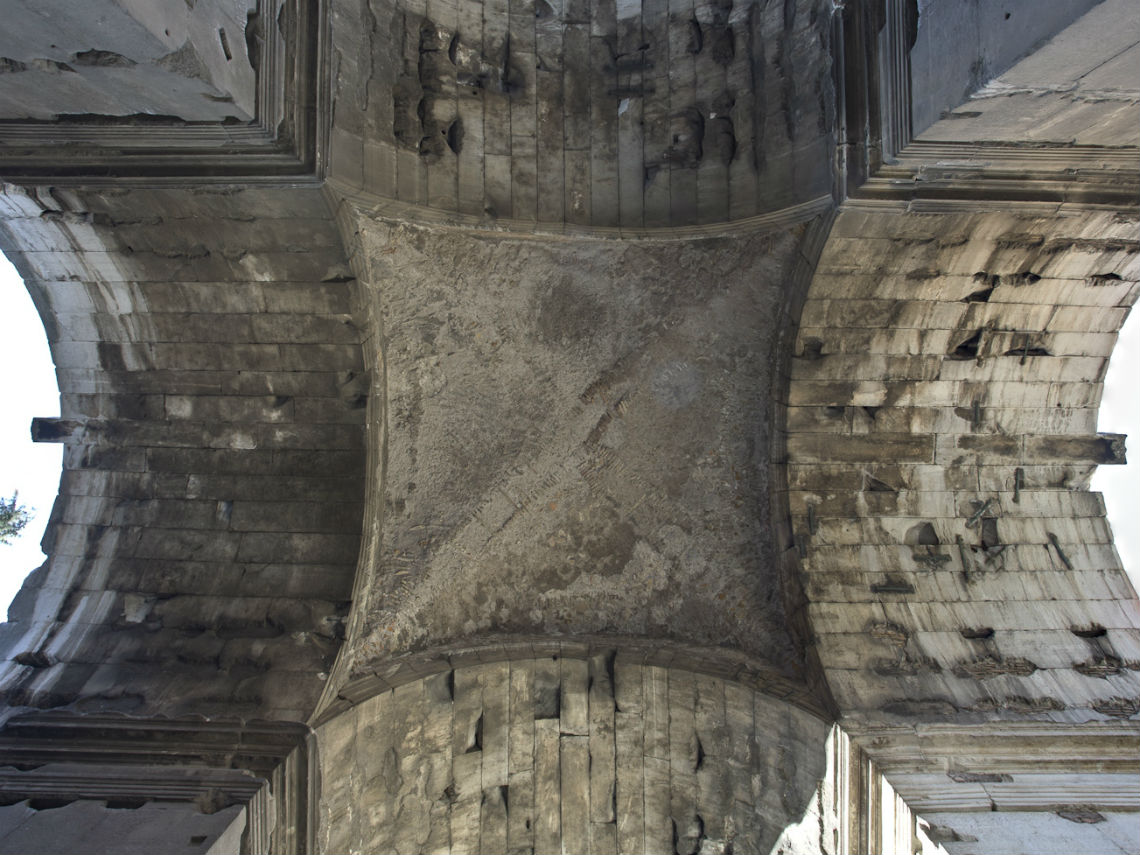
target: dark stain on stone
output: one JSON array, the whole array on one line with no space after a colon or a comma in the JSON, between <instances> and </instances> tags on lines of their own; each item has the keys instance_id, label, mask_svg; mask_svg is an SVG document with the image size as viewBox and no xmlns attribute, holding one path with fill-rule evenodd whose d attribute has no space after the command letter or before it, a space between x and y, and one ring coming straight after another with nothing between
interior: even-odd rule
<instances>
[{"instance_id":1,"label":"dark stain on stone","mask_svg":"<svg viewBox=\"0 0 1140 855\"><path fill-rule=\"evenodd\" d=\"M675 114L670 121L671 135L671 144L662 155L662 161L681 167L694 168L698 166L703 156L703 145L705 130L704 115L695 107L691 106Z\"/></svg>"},{"instance_id":2,"label":"dark stain on stone","mask_svg":"<svg viewBox=\"0 0 1140 855\"><path fill-rule=\"evenodd\" d=\"M559 719L561 711L561 688L556 673L552 679L546 679L545 673L535 675L534 694L534 701L535 719Z\"/></svg>"}]
</instances>

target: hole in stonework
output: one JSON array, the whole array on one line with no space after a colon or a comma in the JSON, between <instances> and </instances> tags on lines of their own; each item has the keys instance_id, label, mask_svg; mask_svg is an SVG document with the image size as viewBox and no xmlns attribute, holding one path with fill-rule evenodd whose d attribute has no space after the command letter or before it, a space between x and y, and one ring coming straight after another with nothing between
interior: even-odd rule
<instances>
[{"instance_id":1,"label":"hole in stonework","mask_svg":"<svg viewBox=\"0 0 1140 855\"><path fill-rule=\"evenodd\" d=\"M874 492L893 493L897 491L887 483L870 475L865 475L865 481L864 490L868 492Z\"/></svg>"},{"instance_id":2,"label":"hole in stonework","mask_svg":"<svg viewBox=\"0 0 1140 855\"><path fill-rule=\"evenodd\" d=\"M147 799L143 798L121 798L117 799L106 799L105 804L107 809L116 810L136 810L142 807L147 803Z\"/></svg>"},{"instance_id":3,"label":"hole in stonework","mask_svg":"<svg viewBox=\"0 0 1140 855\"><path fill-rule=\"evenodd\" d=\"M206 842L208 836L204 835L195 835L189 838L189 845L194 846L198 846Z\"/></svg>"},{"instance_id":4,"label":"hole in stonework","mask_svg":"<svg viewBox=\"0 0 1140 855\"><path fill-rule=\"evenodd\" d=\"M991 549L999 545L1001 541L998 534L997 523L997 518L986 518L981 519L981 536L982 546L986 549Z\"/></svg>"},{"instance_id":5,"label":"hole in stonework","mask_svg":"<svg viewBox=\"0 0 1140 855\"><path fill-rule=\"evenodd\" d=\"M1056 811L1056 815L1071 822L1082 824L1094 824L1106 821L1106 818L1096 810L1090 807L1079 806Z\"/></svg>"},{"instance_id":6,"label":"hole in stonework","mask_svg":"<svg viewBox=\"0 0 1140 855\"><path fill-rule=\"evenodd\" d=\"M1121 276L1114 272L1103 274L1095 274L1090 277L1090 284L1094 286L1101 286L1113 284L1123 281Z\"/></svg>"},{"instance_id":7,"label":"hole in stonework","mask_svg":"<svg viewBox=\"0 0 1140 855\"><path fill-rule=\"evenodd\" d=\"M472 753L481 752L483 748L483 735L484 717L481 713L475 722L465 753Z\"/></svg>"},{"instance_id":8,"label":"hole in stonework","mask_svg":"<svg viewBox=\"0 0 1140 855\"><path fill-rule=\"evenodd\" d=\"M1009 20L1011 17L1011 13L1007 12L1005 13L1004 14L1004 20Z\"/></svg>"},{"instance_id":9,"label":"hole in stonework","mask_svg":"<svg viewBox=\"0 0 1140 855\"><path fill-rule=\"evenodd\" d=\"M960 631L961 636L966 639L975 640L983 640L992 638L994 635L994 629L990 627L984 627L982 628L965 628Z\"/></svg>"},{"instance_id":10,"label":"hole in stonework","mask_svg":"<svg viewBox=\"0 0 1140 855\"><path fill-rule=\"evenodd\" d=\"M1022 281L1027 284L1034 284L1040 281L1042 277L1032 272L1027 271L1021 274Z\"/></svg>"},{"instance_id":11,"label":"hole in stonework","mask_svg":"<svg viewBox=\"0 0 1140 855\"><path fill-rule=\"evenodd\" d=\"M455 154L459 154L462 148L464 134L462 120L458 118L450 124L446 130L446 141L449 149Z\"/></svg>"},{"instance_id":12,"label":"hole in stonework","mask_svg":"<svg viewBox=\"0 0 1140 855\"><path fill-rule=\"evenodd\" d=\"M29 808L39 811L51 810L63 807L71 803L75 799L42 797L38 798L29 799L27 803Z\"/></svg>"},{"instance_id":13,"label":"hole in stonework","mask_svg":"<svg viewBox=\"0 0 1140 855\"><path fill-rule=\"evenodd\" d=\"M836 405L829 405L824 408L825 415L830 418L841 418L845 413L846 408L844 406Z\"/></svg>"},{"instance_id":14,"label":"hole in stonework","mask_svg":"<svg viewBox=\"0 0 1140 855\"><path fill-rule=\"evenodd\" d=\"M976 302L988 302L993 292L994 288L992 287L989 287L973 292L962 299L961 302L969 303Z\"/></svg>"},{"instance_id":15,"label":"hole in stonework","mask_svg":"<svg viewBox=\"0 0 1140 855\"><path fill-rule=\"evenodd\" d=\"M981 344L982 330L978 330L968 338L960 343L948 354L948 358L963 361L977 358Z\"/></svg>"},{"instance_id":16,"label":"hole in stonework","mask_svg":"<svg viewBox=\"0 0 1140 855\"><path fill-rule=\"evenodd\" d=\"M923 522L909 529L906 536L905 541L908 545L915 546L937 546L942 544L931 522Z\"/></svg>"},{"instance_id":17,"label":"hole in stonework","mask_svg":"<svg viewBox=\"0 0 1140 855\"><path fill-rule=\"evenodd\" d=\"M1051 356L1052 354L1048 349L1038 346L1014 347L1006 351L1004 355L1009 356L1032 357Z\"/></svg>"},{"instance_id":18,"label":"hole in stonework","mask_svg":"<svg viewBox=\"0 0 1140 855\"><path fill-rule=\"evenodd\" d=\"M863 406L862 409L865 415L872 421L876 419L878 412L881 408L876 406Z\"/></svg>"},{"instance_id":19,"label":"hole in stonework","mask_svg":"<svg viewBox=\"0 0 1140 855\"><path fill-rule=\"evenodd\" d=\"M818 359L822 356L823 341L817 338L805 338L803 342L802 358L811 360Z\"/></svg>"},{"instance_id":20,"label":"hole in stonework","mask_svg":"<svg viewBox=\"0 0 1140 855\"><path fill-rule=\"evenodd\" d=\"M231 62L232 58L232 53L229 44L227 35L224 29L219 28L218 33L219 41L226 60Z\"/></svg>"},{"instance_id":21,"label":"hole in stonework","mask_svg":"<svg viewBox=\"0 0 1140 855\"><path fill-rule=\"evenodd\" d=\"M1099 638L1106 636L1107 630L1102 626L1094 623L1091 627L1085 628L1072 627L1070 631L1077 637L1088 639Z\"/></svg>"},{"instance_id":22,"label":"hole in stonework","mask_svg":"<svg viewBox=\"0 0 1140 855\"><path fill-rule=\"evenodd\" d=\"M534 691L535 719L556 719L560 717L561 709L561 687L556 683L549 685L536 680Z\"/></svg>"}]
</instances>

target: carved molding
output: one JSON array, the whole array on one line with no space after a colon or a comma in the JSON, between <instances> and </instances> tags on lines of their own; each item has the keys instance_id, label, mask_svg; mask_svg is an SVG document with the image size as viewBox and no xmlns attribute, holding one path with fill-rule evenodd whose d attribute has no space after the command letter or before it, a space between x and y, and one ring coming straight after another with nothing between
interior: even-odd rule
<instances>
[{"instance_id":1,"label":"carved molding","mask_svg":"<svg viewBox=\"0 0 1140 855\"><path fill-rule=\"evenodd\" d=\"M79 181L90 183L193 178L197 181L252 181L290 176L312 176L318 168L318 104L324 100L318 80L324 12L322 0L259 0L260 20L282 23L284 39L268 39L258 61L256 117L248 124L158 119L141 124L134 118L108 119L97 123L19 120L0 121L0 178L21 183Z\"/></svg>"},{"instance_id":2,"label":"carved molding","mask_svg":"<svg viewBox=\"0 0 1140 855\"><path fill-rule=\"evenodd\" d=\"M267 774L304 741L308 728L301 724L278 722L252 722L192 719L137 718L110 714L28 713L9 718L0 732L0 766L53 763L84 763L142 765L181 765L245 770L258 775Z\"/></svg>"},{"instance_id":3,"label":"carved molding","mask_svg":"<svg viewBox=\"0 0 1140 855\"><path fill-rule=\"evenodd\" d=\"M910 53L913 36L913 0L852 0L839 4L834 37L838 116L837 196L841 199L884 201L932 201L1073 203L1134 208L1140 201L1140 151L1135 147L1112 147L1051 143L947 141L930 142L912 139Z\"/></svg>"},{"instance_id":4,"label":"carved molding","mask_svg":"<svg viewBox=\"0 0 1140 855\"><path fill-rule=\"evenodd\" d=\"M192 802L201 810L208 813L237 803L246 808L242 851L293 853L311 851L311 812L318 794L309 771L315 746L308 727L299 723L223 721L188 718L172 719L54 713L30 713L9 718L0 734L0 800L8 804L25 799L64 801L88 799L118 802L120 807L133 807L150 800Z\"/></svg>"}]
</instances>

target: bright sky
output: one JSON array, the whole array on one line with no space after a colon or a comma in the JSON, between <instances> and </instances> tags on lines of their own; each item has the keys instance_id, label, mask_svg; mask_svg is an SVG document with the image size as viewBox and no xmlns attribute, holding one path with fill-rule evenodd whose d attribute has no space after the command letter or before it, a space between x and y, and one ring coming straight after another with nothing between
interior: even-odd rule
<instances>
[{"instance_id":1,"label":"bright sky","mask_svg":"<svg viewBox=\"0 0 1140 855\"><path fill-rule=\"evenodd\" d=\"M29 428L32 417L60 415L58 390L42 324L22 281L5 258L0 254L0 338L15 363L6 373L5 405L0 415L0 491L7 499L18 489L20 502L36 510L32 522L12 545L0 546L0 609L5 610L26 575L44 561L39 543L57 493L62 463L62 445L51 443L31 443ZM1140 589L1140 396L1136 391L1135 377L1140 365L1140 322L1133 312L1111 358L1100 412L1099 431L1130 434L1129 466L1099 466L1091 488L1105 493L1108 515L1122 559L1135 587Z\"/></svg>"}]
</instances>

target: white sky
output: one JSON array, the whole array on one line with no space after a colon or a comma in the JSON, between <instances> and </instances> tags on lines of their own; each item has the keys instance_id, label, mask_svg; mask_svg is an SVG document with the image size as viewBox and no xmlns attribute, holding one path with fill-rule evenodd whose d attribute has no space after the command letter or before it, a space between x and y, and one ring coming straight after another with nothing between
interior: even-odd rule
<instances>
[{"instance_id":1,"label":"white sky","mask_svg":"<svg viewBox=\"0 0 1140 855\"><path fill-rule=\"evenodd\" d=\"M0 338L13 363L6 372L5 405L0 413L0 491L7 499L18 489L20 502L35 510L34 518L21 536L8 546L0 545L0 609L5 610L26 575L44 561L39 543L57 493L62 463L62 445L30 442L30 422L34 416L59 416L58 390L42 324L22 281L7 260L0 254ZM1135 380L1140 367L1140 323L1132 313L1110 361L1098 423L1100 432L1130 433L1129 466L1099 466L1092 488L1105 493L1108 516L1116 537L1117 548L1135 587L1140 589L1140 391Z\"/></svg>"}]
</instances>

